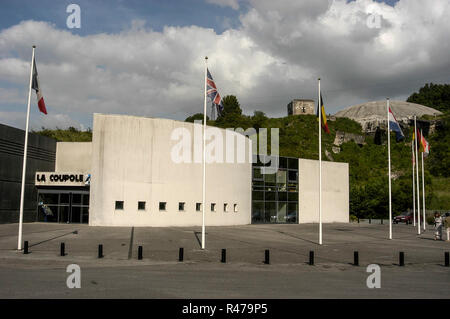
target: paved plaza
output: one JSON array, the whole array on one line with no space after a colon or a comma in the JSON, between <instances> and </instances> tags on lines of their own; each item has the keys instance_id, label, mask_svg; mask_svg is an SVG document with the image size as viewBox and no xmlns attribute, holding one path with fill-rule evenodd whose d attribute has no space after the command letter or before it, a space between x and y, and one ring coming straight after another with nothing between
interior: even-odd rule
<instances>
[{"instance_id":1,"label":"paved plaza","mask_svg":"<svg viewBox=\"0 0 450 319\"><path fill-rule=\"evenodd\" d=\"M450 250L450 242L434 241L432 227L419 236L412 225L393 225L394 240L387 240L388 225L361 223L324 225L324 246L317 245L318 224L289 225L257 225L218 227L207 227L206 251L200 249L201 227L170 227L162 228L140 227L90 227L86 225L33 223L24 225L24 240L28 241L30 253L26 255L16 250L18 224L0 225L0 298L450 298L450 268L444 266L444 253ZM81 289L69 289L66 285L67 274L66 267L70 264L78 264L81 269ZM381 268L381 289L368 289L365 280L371 274L365 271L368 264L378 264ZM104 259L97 259L98 244L103 244ZM405 253L405 267L399 267L399 251ZM359 266L353 266L353 251L359 252ZM221 251L224 247L227 251L227 263L221 263ZM265 249L270 250L270 265L264 264ZM178 262L179 247L184 247L184 262ZM314 251L315 266L308 265L310 251ZM65 243L66 256L60 257L60 243ZM138 246L143 246L143 259L138 261Z\"/></svg>"}]
</instances>

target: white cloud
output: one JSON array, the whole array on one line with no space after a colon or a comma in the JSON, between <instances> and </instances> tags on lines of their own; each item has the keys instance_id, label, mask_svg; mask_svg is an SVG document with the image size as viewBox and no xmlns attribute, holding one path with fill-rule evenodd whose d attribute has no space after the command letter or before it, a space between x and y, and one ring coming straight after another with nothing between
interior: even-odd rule
<instances>
[{"instance_id":1,"label":"white cloud","mask_svg":"<svg viewBox=\"0 0 450 319\"><path fill-rule=\"evenodd\" d=\"M448 33L450 26L450 3L446 0L425 2L418 0L402 0L394 7L368 0L359 0L348 3L344 0L290 1L255 0L251 2L252 8L241 17L242 27L217 34L211 29L194 26L184 27L166 27L160 32L146 29L144 21L135 21L130 29L117 34L97 34L81 37L43 22L27 21L0 32L0 105L25 102L27 89L32 44L37 44L36 60L44 95L50 114L76 114L81 118L90 118L93 112L121 113L181 119L203 110L203 88L204 56L208 54L210 70L222 96L229 94L236 94L247 114L257 109L276 116L286 115L286 105L293 97L316 98L316 78L321 77L328 112L333 113L338 109L353 104L386 97L404 98L427 81L450 80L450 63ZM381 28L367 28L368 14L378 14L381 18ZM46 124L56 123L76 126L77 122L68 118L48 117ZM1 83L10 83L9 87L3 87Z\"/></svg>"}]
</instances>

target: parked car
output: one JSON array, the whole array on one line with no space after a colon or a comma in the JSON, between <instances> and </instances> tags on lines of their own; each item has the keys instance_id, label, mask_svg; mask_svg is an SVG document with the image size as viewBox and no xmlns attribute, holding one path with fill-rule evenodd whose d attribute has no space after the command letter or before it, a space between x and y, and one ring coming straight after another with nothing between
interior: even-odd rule
<instances>
[{"instance_id":1,"label":"parked car","mask_svg":"<svg viewBox=\"0 0 450 319\"><path fill-rule=\"evenodd\" d=\"M409 213L404 213L394 217L393 219L393 223L397 224L400 222L408 224L412 224L413 222L413 213L411 212L407 212ZM423 222L423 216L420 217L421 222Z\"/></svg>"}]
</instances>

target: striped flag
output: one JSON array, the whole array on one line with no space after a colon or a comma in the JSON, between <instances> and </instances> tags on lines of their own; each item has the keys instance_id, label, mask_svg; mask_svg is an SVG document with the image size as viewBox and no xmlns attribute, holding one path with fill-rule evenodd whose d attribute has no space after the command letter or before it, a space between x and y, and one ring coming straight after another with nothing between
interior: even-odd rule
<instances>
[{"instance_id":1,"label":"striped flag","mask_svg":"<svg viewBox=\"0 0 450 319\"><path fill-rule=\"evenodd\" d=\"M328 127L326 115L324 107L324 101L322 96L320 92L321 107L318 106L316 115L319 117L319 108L321 111L321 119L322 121L321 126L324 131L328 134L330 134L330 131Z\"/></svg>"},{"instance_id":2,"label":"striped flag","mask_svg":"<svg viewBox=\"0 0 450 319\"><path fill-rule=\"evenodd\" d=\"M429 144L428 142L422 134L417 130L418 141L420 144L420 151L424 153L424 157L427 157L429 154Z\"/></svg>"},{"instance_id":3,"label":"striped flag","mask_svg":"<svg viewBox=\"0 0 450 319\"><path fill-rule=\"evenodd\" d=\"M396 141L398 142L403 139L405 137L398 122L395 117L390 107L389 106L388 118L389 124L388 122L389 128L389 129L395 132L396 134Z\"/></svg>"},{"instance_id":4,"label":"striped flag","mask_svg":"<svg viewBox=\"0 0 450 319\"><path fill-rule=\"evenodd\" d=\"M37 97L38 107L41 113L47 114L47 112L44 100L42 93L42 91L39 84L39 80L35 59L33 61L33 66L32 85L32 89L34 89L36 93Z\"/></svg>"},{"instance_id":5,"label":"striped flag","mask_svg":"<svg viewBox=\"0 0 450 319\"><path fill-rule=\"evenodd\" d=\"M222 101L220 94L219 94L216 86L211 74L210 73L208 68L207 71L207 95L210 99L214 106L216 107L217 111L217 115L221 115L223 110L223 106Z\"/></svg>"}]
</instances>

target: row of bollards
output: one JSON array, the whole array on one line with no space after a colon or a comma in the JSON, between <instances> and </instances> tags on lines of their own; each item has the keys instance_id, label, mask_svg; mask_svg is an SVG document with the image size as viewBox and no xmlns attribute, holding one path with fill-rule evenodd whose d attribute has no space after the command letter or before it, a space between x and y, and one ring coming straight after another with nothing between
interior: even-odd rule
<instances>
[{"instance_id":1,"label":"row of bollards","mask_svg":"<svg viewBox=\"0 0 450 319\"><path fill-rule=\"evenodd\" d=\"M399 266L405 266L405 253L401 251L399 254ZM354 250L354 255L353 266L359 266L359 252ZM265 253L264 264L270 264L270 250L266 248ZM450 261L449 252L445 252L444 257L445 267L450 267ZM226 249L221 249L221 263L227 263ZM30 254L29 247L29 241L24 241L23 254ZM67 256L64 242L60 244L60 256ZM178 261L183 263L184 257L184 248L180 247L179 250L179 256ZM103 252L103 245L99 243L98 248L98 257L99 259L104 257ZM143 246L138 246L138 260L143 260ZM312 266L314 263L314 251L310 251L308 264Z\"/></svg>"}]
</instances>

